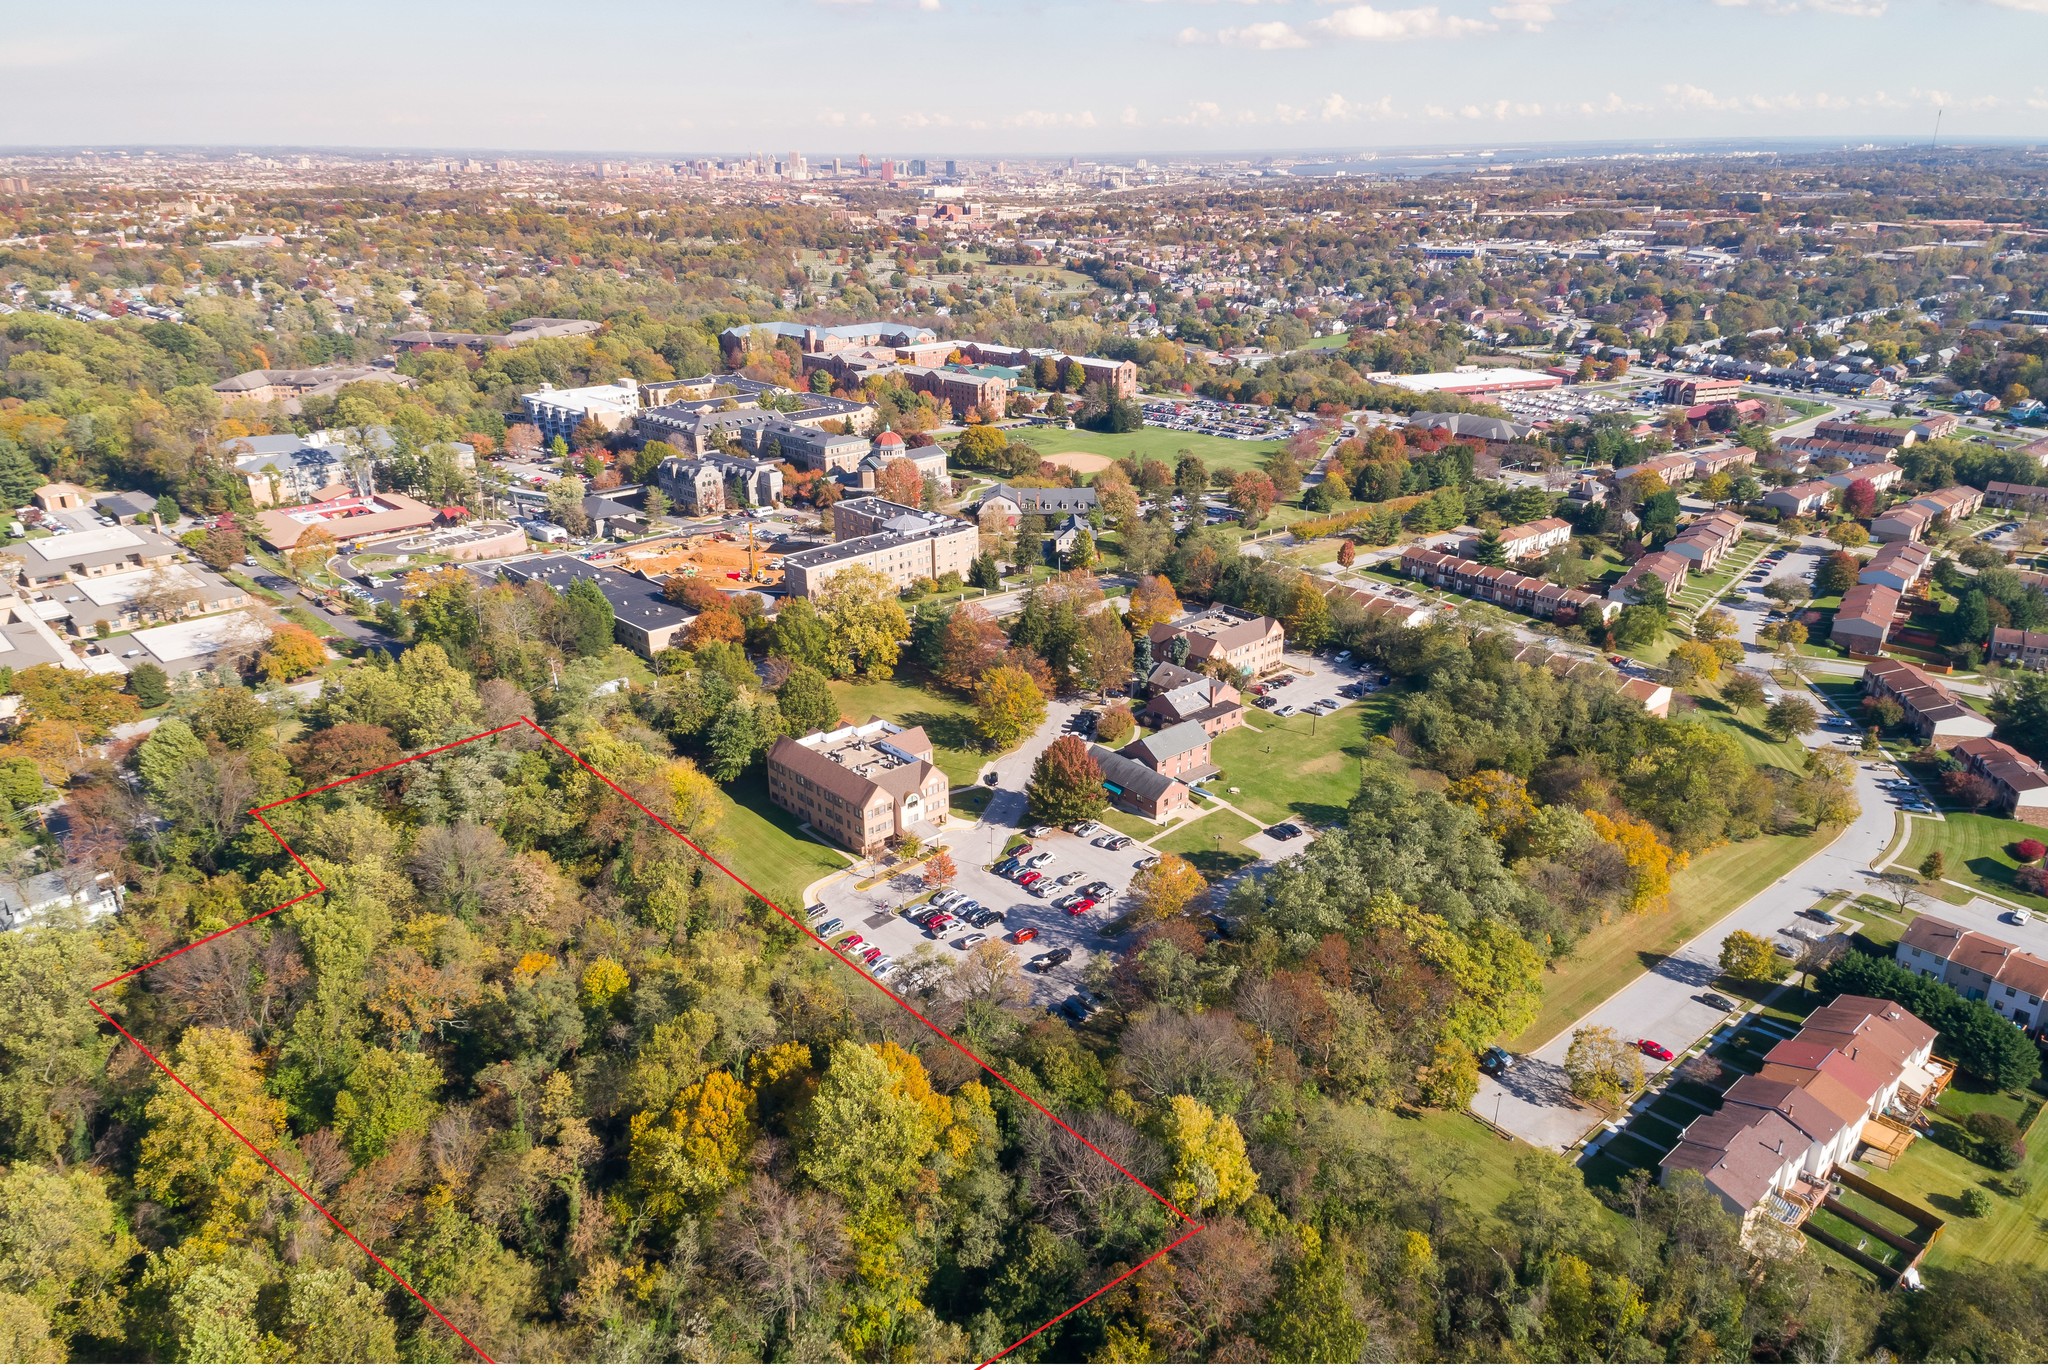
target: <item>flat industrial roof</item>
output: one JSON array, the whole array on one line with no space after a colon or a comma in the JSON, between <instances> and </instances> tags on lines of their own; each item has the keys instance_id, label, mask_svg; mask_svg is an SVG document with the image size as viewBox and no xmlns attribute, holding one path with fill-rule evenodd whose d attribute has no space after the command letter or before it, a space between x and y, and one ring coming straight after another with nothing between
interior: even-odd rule
<instances>
[{"instance_id":1,"label":"flat industrial roof","mask_svg":"<svg viewBox=\"0 0 2048 1370\"><path fill-rule=\"evenodd\" d=\"M170 663L208 655L224 650L252 645L268 638L270 629L246 609L224 614L137 630L131 634L135 641L161 661Z\"/></svg>"}]
</instances>

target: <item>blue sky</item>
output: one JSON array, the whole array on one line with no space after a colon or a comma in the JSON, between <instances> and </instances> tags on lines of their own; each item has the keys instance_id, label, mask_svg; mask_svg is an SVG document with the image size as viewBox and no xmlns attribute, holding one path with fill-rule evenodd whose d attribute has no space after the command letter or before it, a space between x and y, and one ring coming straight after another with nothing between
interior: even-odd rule
<instances>
[{"instance_id":1,"label":"blue sky","mask_svg":"<svg viewBox=\"0 0 2048 1370\"><path fill-rule=\"evenodd\" d=\"M2038 59L2048 38L2048 0L1386 0L760 0L742 2L363 0L344 5L114 0L93 5L13 5L0 40L0 145L193 143L717 153L765 149L878 156L1370 148L1531 140L1928 135L1940 106L1943 142L2048 135L2048 78Z\"/></svg>"}]
</instances>

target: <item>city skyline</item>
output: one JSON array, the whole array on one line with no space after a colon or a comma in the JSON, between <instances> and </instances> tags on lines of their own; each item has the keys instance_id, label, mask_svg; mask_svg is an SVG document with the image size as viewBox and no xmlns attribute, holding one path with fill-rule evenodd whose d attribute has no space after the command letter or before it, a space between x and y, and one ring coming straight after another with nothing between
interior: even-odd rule
<instances>
[{"instance_id":1,"label":"city skyline","mask_svg":"<svg viewBox=\"0 0 2048 1370\"><path fill-rule=\"evenodd\" d=\"M274 11L223 1L203 24L124 1L93 17L53 11L20 16L0 43L0 71L16 94L2 137L8 146L220 146L477 149L675 155L767 148L860 148L997 156L1333 151L1627 140L1932 137L1938 110L1945 142L2027 139L2040 127L2048 94L2023 57L2048 24L2048 0L1672 0L1654 8L1601 0L1460 0L1428 5L1154 0L997 6L973 0L775 0L742 13L709 9L682 22L642 0L619 0L577 11L558 51L541 39L566 20L530 2L417 10L373 0L338 29L323 11ZM766 42L792 59L787 75L757 84L726 64ZM1968 85L1929 78L1928 52L1969 50ZM990 92L990 56L1015 75L1010 88Z\"/></svg>"}]
</instances>

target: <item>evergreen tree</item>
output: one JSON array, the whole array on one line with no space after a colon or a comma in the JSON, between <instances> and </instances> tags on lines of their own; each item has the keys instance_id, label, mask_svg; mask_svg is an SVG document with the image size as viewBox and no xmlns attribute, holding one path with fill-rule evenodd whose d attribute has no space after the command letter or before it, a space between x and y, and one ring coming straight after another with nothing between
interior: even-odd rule
<instances>
[{"instance_id":1,"label":"evergreen tree","mask_svg":"<svg viewBox=\"0 0 2048 1370\"><path fill-rule=\"evenodd\" d=\"M576 580L560 599L565 621L564 638L573 654L580 656L597 656L608 650L613 641L614 612L599 587L591 580Z\"/></svg>"}]
</instances>

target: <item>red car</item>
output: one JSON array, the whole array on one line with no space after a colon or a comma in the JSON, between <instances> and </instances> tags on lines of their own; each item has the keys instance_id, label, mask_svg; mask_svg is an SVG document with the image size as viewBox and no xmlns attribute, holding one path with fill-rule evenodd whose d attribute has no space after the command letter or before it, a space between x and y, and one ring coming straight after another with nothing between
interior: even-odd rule
<instances>
[{"instance_id":1,"label":"red car","mask_svg":"<svg viewBox=\"0 0 2048 1370\"><path fill-rule=\"evenodd\" d=\"M1020 886L1027 888L1045 878L1039 871L1029 871L1019 877L1018 882Z\"/></svg>"},{"instance_id":2,"label":"red car","mask_svg":"<svg viewBox=\"0 0 2048 1370\"><path fill-rule=\"evenodd\" d=\"M1084 914L1091 910L1097 902L1091 898L1084 897L1071 903L1067 906L1066 911L1070 916L1076 916Z\"/></svg>"},{"instance_id":3,"label":"red car","mask_svg":"<svg viewBox=\"0 0 2048 1370\"><path fill-rule=\"evenodd\" d=\"M1653 1040L1649 1039L1641 1039L1636 1044L1641 1052L1659 1061L1669 1061L1673 1059L1674 1053Z\"/></svg>"},{"instance_id":4,"label":"red car","mask_svg":"<svg viewBox=\"0 0 2048 1370\"><path fill-rule=\"evenodd\" d=\"M1034 940L1038 933L1037 928L1028 926L1015 931L1012 936L1013 943L1021 944Z\"/></svg>"}]
</instances>

